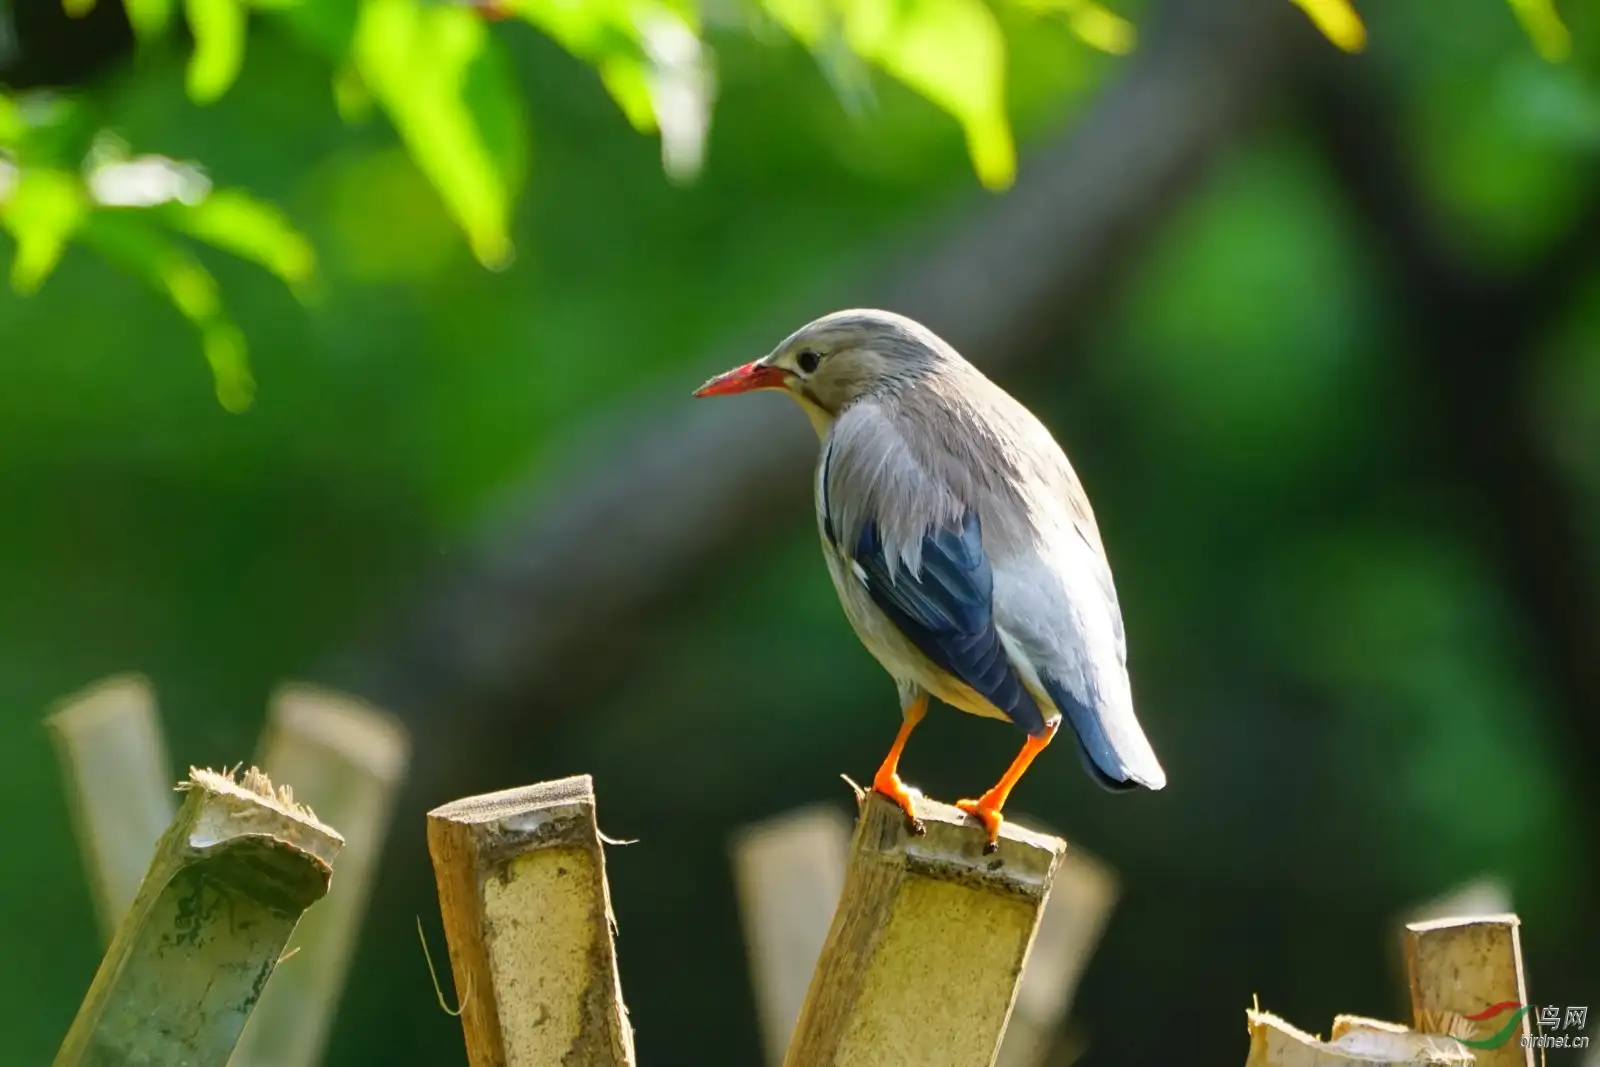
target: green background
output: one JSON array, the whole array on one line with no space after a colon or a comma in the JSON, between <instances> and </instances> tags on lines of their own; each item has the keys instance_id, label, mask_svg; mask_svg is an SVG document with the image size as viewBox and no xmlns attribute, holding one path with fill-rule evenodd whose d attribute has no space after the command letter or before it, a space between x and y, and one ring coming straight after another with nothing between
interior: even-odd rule
<instances>
[{"instance_id":1,"label":"green background","mask_svg":"<svg viewBox=\"0 0 1600 1067\"><path fill-rule=\"evenodd\" d=\"M529 124L528 175L515 213L516 262L487 272L383 120L348 127L335 111L326 66L269 26L253 29L240 82L209 108L184 97L182 50L152 53L98 81L110 121L138 150L200 160L214 179L277 202L319 250L323 291L309 308L255 266L205 252L249 345L258 394L247 414L222 410L191 327L159 297L77 247L36 296L0 295L0 799L8 813L0 897L0 1063L44 1063L65 1031L101 951L42 714L54 701L114 671L151 677L178 767L248 760L273 686L314 676L413 609L424 580L468 550L472 530L516 486L544 487L581 463L582 434L660 397L686 397L738 337L775 342L908 237L936 233L985 200L952 120L907 90L875 78L876 106L852 118L801 47L732 31L715 38L720 89L705 172L687 186L664 177L657 140L633 131L587 67L523 24L493 26ZM1419 353L1454 343L1485 309L1434 301L1397 274L1396 236L1352 197L1312 89L1290 69L1253 123L1222 141L1074 322L1001 380L1058 432L1093 498L1122 593L1137 700L1173 783L1163 794L1113 798L1096 791L1066 748L1043 756L1013 802L1117 867L1124 893L1072 1011L1090 1063L1240 1063L1250 996L1314 1032L1339 1011L1402 1018L1396 923L1406 907L1483 873L1505 878L1522 918L1533 1001L1584 1005L1597 996L1596 763L1582 729L1600 710L1562 687L1538 601L1516 587L1517 558L1570 548L1489 521L1498 505L1438 424L1451 395ZM484 714L437 702L395 707L426 745L397 820L327 1063L465 1063L457 1022L437 1010L413 927L419 914L440 944L420 812L455 796L584 771L595 775L604 830L640 843L609 854L625 988L643 1064L749 1064L759 1053L725 844L736 825L815 800L848 804L838 773L869 777L896 727L893 687L851 636L821 567L802 484L779 524L673 588L635 639L590 657ZM1368 10L1371 45L1356 59L1307 34L1304 54L1372 92L1424 209L1442 219L1451 264L1502 293L1566 240L1585 250L1537 287L1544 304L1511 357L1517 391L1501 398L1580 533L1573 602L1592 606L1600 461L1600 246L1580 229L1600 192L1600 26L1593 6L1565 3L1575 54L1563 65L1541 61L1501 0L1397 0ZM1058 22L1008 11L1009 87L1023 168L1131 62L1090 51ZM909 779L944 800L987 787L1022 740L1015 730L943 712L920 729L904 764ZM801 416L769 395L724 403L767 404L774 424Z\"/></svg>"}]
</instances>

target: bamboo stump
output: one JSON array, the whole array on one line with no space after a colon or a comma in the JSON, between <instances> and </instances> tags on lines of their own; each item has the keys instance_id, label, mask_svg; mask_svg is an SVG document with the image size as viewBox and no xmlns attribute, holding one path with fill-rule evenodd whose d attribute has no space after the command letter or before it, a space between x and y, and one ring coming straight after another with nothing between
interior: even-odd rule
<instances>
[{"instance_id":1,"label":"bamboo stump","mask_svg":"<svg viewBox=\"0 0 1600 1067\"><path fill-rule=\"evenodd\" d=\"M1533 1049L1524 1045L1531 1033L1519 932L1520 920L1513 914L1473 918L1446 918L1407 924L1403 945L1416 1030L1448 1034L1488 1043L1488 1047L1475 1047L1477 1063L1484 1067L1534 1067Z\"/></svg>"},{"instance_id":2,"label":"bamboo stump","mask_svg":"<svg viewBox=\"0 0 1600 1067\"><path fill-rule=\"evenodd\" d=\"M241 782L209 771L191 771L184 803L159 843L139 891L121 921L57 1057L53 1067L223 1067L304 910L326 894L342 839L251 769Z\"/></svg>"},{"instance_id":3,"label":"bamboo stump","mask_svg":"<svg viewBox=\"0 0 1600 1067\"><path fill-rule=\"evenodd\" d=\"M294 957L269 982L230 1067L318 1067L329 1036L387 832L395 795L403 779L409 756L409 735L391 716L340 694L300 684L283 687L274 697L258 755L259 764L275 782L293 786L298 796L340 829L346 843L340 854L340 875L326 899L310 910L296 933Z\"/></svg>"},{"instance_id":4,"label":"bamboo stump","mask_svg":"<svg viewBox=\"0 0 1600 1067\"><path fill-rule=\"evenodd\" d=\"M1329 1041L1325 1042L1298 1029L1272 1013L1254 1010L1246 1012L1251 1041L1246 1067L1468 1067L1474 1063L1473 1054L1449 1037L1419 1033L1393 1023L1350 1016L1336 1017Z\"/></svg>"},{"instance_id":5,"label":"bamboo stump","mask_svg":"<svg viewBox=\"0 0 1600 1067\"><path fill-rule=\"evenodd\" d=\"M74 826L104 939L109 942L139 890L157 843L174 817L172 776L154 696L147 681L136 675L113 676L63 701L45 720L65 778Z\"/></svg>"},{"instance_id":6,"label":"bamboo stump","mask_svg":"<svg viewBox=\"0 0 1600 1067\"><path fill-rule=\"evenodd\" d=\"M633 1067L633 1038L622 998L613 940L613 924L591 779L585 775L456 801L428 813L428 839L471 1067Z\"/></svg>"},{"instance_id":7,"label":"bamboo stump","mask_svg":"<svg viewBox=\"0 0 1600 1067\"><path fill-rule=\"evenodd\" d=\"M1064 841L1005 824L996 855L984 855L984 831L958 809L919 798L916 809L927 830L921 837L909 834L904 814L888 799L868 792L851 844L844 889L784 1063L795 1067L992 1067L1051 884L1066 848Z\"/></svg>"}]
</instances>

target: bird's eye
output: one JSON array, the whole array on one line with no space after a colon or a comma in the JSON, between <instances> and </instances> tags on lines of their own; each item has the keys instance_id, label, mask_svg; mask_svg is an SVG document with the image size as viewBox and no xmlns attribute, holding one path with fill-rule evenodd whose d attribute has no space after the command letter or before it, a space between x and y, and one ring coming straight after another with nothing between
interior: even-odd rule
<instances>
[{"instance_id":1,"label":"bird's eye","mask_svg":"<svg viewBox=\"0 0 1600 1067\"><path fill-rule=\"evenodd\" d=\"M814 350L806 349L801 351L796 358L797 367L804 373L813 373L817 368L822 357Z\"/></svg>"}]
</instances>

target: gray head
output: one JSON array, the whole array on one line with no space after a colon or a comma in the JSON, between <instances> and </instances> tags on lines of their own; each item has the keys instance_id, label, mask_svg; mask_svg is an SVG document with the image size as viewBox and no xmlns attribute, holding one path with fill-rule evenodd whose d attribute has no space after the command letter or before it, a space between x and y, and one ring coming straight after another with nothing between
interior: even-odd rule
<instances>
[{"instance_id":1,"label":"gray head","mask_svg":"<svg viewBox=\"0 0 1600 1067\"><path fill-rule=\"evenodd\" d=\"M906 316L876 309L853 309L833 312L801 327L762 358L712 379L696 392L697 396L721 395L771 388L783 388L800 403L820 429L860 397L882 393L962 364L961 357L930 330Z\"/></svg>"}]
</instances>

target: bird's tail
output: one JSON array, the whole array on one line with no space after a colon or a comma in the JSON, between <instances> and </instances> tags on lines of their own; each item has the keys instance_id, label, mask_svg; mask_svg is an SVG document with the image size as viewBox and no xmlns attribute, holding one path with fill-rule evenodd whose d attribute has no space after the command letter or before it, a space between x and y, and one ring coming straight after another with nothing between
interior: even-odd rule
<instances>
[{"instance_id":1,"label":"bird's tail","mask_svg":"<svg viewBox=\"0 0 1600 1067\"><path fill-rule=\"evenodd\" d=\"M1086 769L1101 786L1111 791L1122 792L1142 787L1157 791L1166 785L1166 775L1134 713L1130 700L1104 699L1093 693L1088 701L1081 699L1056 678L1042 672L1041 680L1056 707L1062 712L1073 729Z\"/></svg>"}]
</instances>

